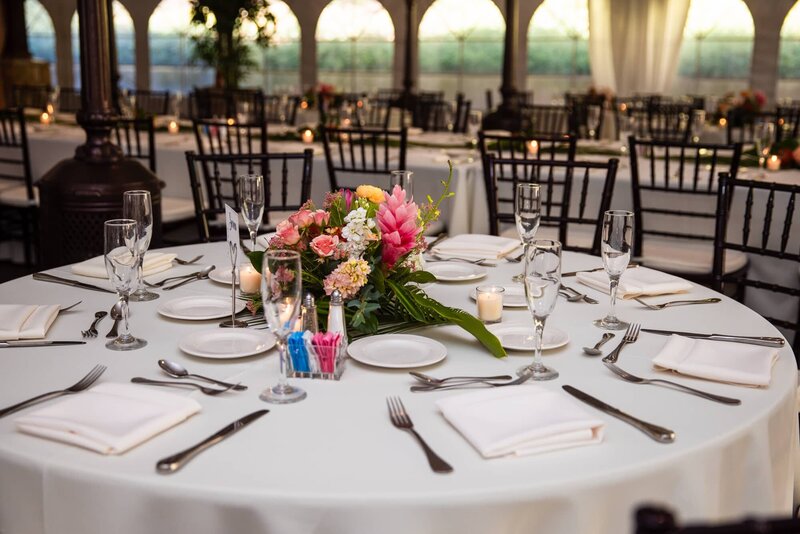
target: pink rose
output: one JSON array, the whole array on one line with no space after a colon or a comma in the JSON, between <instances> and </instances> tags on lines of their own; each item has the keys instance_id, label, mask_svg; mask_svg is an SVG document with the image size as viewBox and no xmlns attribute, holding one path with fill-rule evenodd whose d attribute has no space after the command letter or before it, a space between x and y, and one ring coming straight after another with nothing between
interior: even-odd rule
<instances>
[{"instance_id":1,"label":"pink rose","mask_svg":"<svg viewBox=\"0 0 800 534\"><path fill-rule=\"evenodd\" d=\"M325 235L323 234L313 239L310 244L312 250L321 257L326 258L333 256L336 252L339 241L338 236Z\"/></svg>"},{"instance_id":2,"label":"pink rose","mask_svg":"<svg viewBox=\"0 0 800 534\"><path fill-rule=\"evenodd\" d=\"M278 224L276 228L276 233L278 237L284 244L289 246L297 244L300 240L300 235L298 229L288 219Z\"/></svg>"},{"instance_id":3,"label":"pink rose","mask_svg":"<svg viewBox=\"0 0 800 534\"><path fill-rule=\"evenodd\" d=\"M313 214L314 223L318 226L323 226L328 223L330 214L324 210L316 210Z\"/></svg>"},{"instance_id":4,"label":"pink rose","mask_svg":"<svg viewBox=\"0 0 800 534\"><path fill-rule=\"evenodd\" d=\"M314 221L314 217L311 211L305 209L301 209L301 210L290 216L288 220L299 228L301 229L306 228L311 225Z\"/></svg>"}]
</instances>

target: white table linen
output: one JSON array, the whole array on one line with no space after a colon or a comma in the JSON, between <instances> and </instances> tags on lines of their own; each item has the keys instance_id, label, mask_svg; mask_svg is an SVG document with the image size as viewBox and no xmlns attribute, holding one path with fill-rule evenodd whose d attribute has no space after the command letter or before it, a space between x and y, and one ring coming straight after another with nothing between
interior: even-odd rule
<instances>
[{"instance_id":1,"label":"white table linen","mask_svg":"<svg viewBox=\"0 0 800 534\"><path fill-rule=\"evenodd\" d=\"M644 267L627 269L621 276L617 290L617 298L630 299L642 296L649 296L680 293L684 293L692 289L693 284L685 280L672 275ZM575 276L580 283L606 293L610 293L610 280L608 274L604 271L594 271L592 272L580 272Z\"/></svg>"},{"instance_id":2,"label":"white table linen","mask_svg":"<svg viewBox=\"0 0 800 534\"><path fill-rule=\"evenodd\" d=\"M40 339L45 337L48 330L58 315L60 309L60 305L24 305L0 304L0 341L7 341L25 339Z\"/></svg>"},{"instance_id":3,"label":"white table linen","mask_svg":"<svg viewBox=\"0 0 800 534\"><path fill-rule=\"evenodd\" d=\"M149 276L171 269L173 266L172 262L178 256L173 253L168 253L149 251L145 255L142 267L144 277ZM70 266L71 273L83 276L97 278L108 279L108 273L106 267L104 256L98 256Z\"/></svg>"},{"instance_id":4,"label":"white table linen","mask_svg":"<svg viewBox=\"0 0 800 534\"><path fill-rule=\"evenodd\" d=\"M277 379L278 365L274 350L260 356L234 360L205 360L181 354L177 339L217 324L168 320L157 315L158 301L131 303L131 330L149 341L147 348L122 355L103 349L104 338L79 347L4 349L0 363L0 407L69 384L77 369L84 372L99 362L110 366L99 382L127 382L132 376L163 377L156 364L159 358L174 359L196 373L250 385L246 392L216 397L187 394L203 406L202 413L122 455L109 457L17 432L12 416L0 420L0 530L7 534L141 532L207 533L230 532L397 533L525 532L606 534L630 531L634 506L656 502L674 508L685 519L732 519L747 514L790 514L792 498L793 449L797 441L796 366L790 347L781 348L769 388L751 388L707 381L701 386L712 392L742 398L741 407L724 406L665 388L624 383L595 359L582 356L579 347L594 344L602 332L589 323L604 314L604 307L559 301L547 324L568 331L571 341L565 347L544 353L546 362L560 372L560 379L541 386L554 392L567 383L646 420L676 430L676 443L658 444L634 428L601 413L587 410L606 424L603 443L513 459L486 460L441 416L435 402L464 392L408 393L413 381L404 371L375 369L350 360L341 381L298 380L309 396L299 405L266 406L257 395ZM618 303L618 316L650 327L754 335L776 335L771 325L748 309L725 298L720 304L651 311L630 300ZM533 357L526 352L495 360L467 334L452 326L418 331L447 345L448 358L424 371L436 376L512 374ZM109 309L115 296L24 279L0 285L0 301L23 302L46 295L56 303L85 299L80 312L63 315L50 330L60 340L77 337L96 311ZM264 407L272 411L260 421L200 455L175 475L156 474L155 461L196 443L246 413ZM400 394L419 432L455 469L451 475L433 475L413 438L391 426L384 398ZM467 310L475 310L468 291L479 283L508 284L519 265L501 262L482 282L429 285L430 296ZM624 350L618 365L635 374L647 377L663 376L650 361L664 343L663 337L643 333L637 343ZM229 295L230 287L201 280L178 289L161 299L200 294ZM181 258L205 253L204 262L226 264L225 243L179 248ZM564 253L565 271L600 267L600 258ZM505 321L531 321L528 310L504 310ZM705 288L693 287L690 298L717 296ZM698 380L675 375L676 380L697 386Z\"/></svg>"}]
</instances>

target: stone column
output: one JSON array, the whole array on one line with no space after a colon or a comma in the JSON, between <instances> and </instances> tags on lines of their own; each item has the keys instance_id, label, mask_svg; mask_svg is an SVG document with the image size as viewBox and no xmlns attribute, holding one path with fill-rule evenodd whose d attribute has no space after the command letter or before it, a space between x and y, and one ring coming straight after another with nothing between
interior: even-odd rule
<instances>
[{"instance_id":1,"label":"stone column","mask_svg":"<svg viewBox=\"0 0 800 534\"><path fill-rule=\"evenodd\" d=\"M750 88L763 91L766 96L769 108L774 107L776 101L779 72L780 33L786 16L796 0L775 0L768 2L749 0L745 0L752 14L755 28L750 78Z\"/></svg>"},{"instance_id":2,"label":"stone column","mask_svg":"<svg viewBox=\"0 0 800 534\"><path fill-rule=\"evenodd\" d=\"M149 19L153 11L136 10L131 12L135 35L135 40L136 88L144 90L150 89L150 72L151 68L150 63L149 38Z\"/></svg>"}]
</instances>

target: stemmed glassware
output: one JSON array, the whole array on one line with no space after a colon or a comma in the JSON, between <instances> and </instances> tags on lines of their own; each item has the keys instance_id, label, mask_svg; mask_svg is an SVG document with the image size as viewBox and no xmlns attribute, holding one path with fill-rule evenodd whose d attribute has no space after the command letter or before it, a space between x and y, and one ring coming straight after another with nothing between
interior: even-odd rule
<instances>
[{"instance_id":1,"label":"stemmed glassware","mask_svg":"<svg viewBox=\"0 0 800 534\"><path fill-rule=\"evenodd\" d=\"M598 105L588 105L586 109L587 113L587 128L589 137L591 140L595 140L599 139L600 133L598 130L600 121L601 107Z\"/></svg>"},{"instance_id":2,"label":"stemmed glassware","mask_svg":"<svg viewBox=\"0 0 800 534\"><path fill-rule=\"evenodd\" d=\"M467 133L469 137L469 140L473 147L477 147L478 139L478 134L482 125L482 112L479 110L473 110L469 112L467 120Z\"/></svg>"},{"instance_id":3,"label":"stemmed glassware","mask_svg":"<svg viewBox=\"0 0 800 534\"><path fill-rule=\"evenodd\" d=\"M391 193L396 185L399 185L406 193L406 201L410 201L413 200L413 171L403 170L391 171L390 178L390 185L389 192Z\"/></svg>"},{"instance_id":4,"label":"stemmed glassware","mask_svg":"<svg viewBox=\"0 0 800 534\"><path fill-rule=\"evenodd\" d=\"M148 301L158 299L159 295L148 290L143 283L143 263L145 254L149 247L153 231L153 218L151 198L150 192L145 190L134 190L123 193L123 216L127 219L133 219L137 224L137 238L138 260L136 283L137 283L137 290L130 294L130 300L137 301Z\"/></svg>"},{"instance_id":5,"label":"stemmed glassware","mask_svg":"<svg viewBox=\"0 0 800 534\"><path fill-rule=\"evenodd\" d=\"M302 291L302 282L301 259L298 252L286 250L267 250L263 256L262 275L262 300L265 318L271 330L276 337L279 351L280 375L278 384L263 391L259 397L264 401L277 404L285 404L297 402L307 397L305 390L287 384L288 361L287 346L287 338L292 331L299 314Z\"/></svg>"},{"instance_id":6,"label":"stemmed glassware","mask_svg":"<svg viewBox=\"0 0 800 534\"><path fill-rule=\"evenodd\" d=\"M119 336L106 343L106 347L112 350L124 351L138 349L148 345L145 340L136 338L130 334L128 319L129 315L128 301L134 278L134 273L140 264L139 257L137 221L130 219L115 219L104 222L104 251L106 270L122 304L122 315L119 327Z\"/></svg>"},{"instance_id":7,"label":"stemmed glassware","mask_svg":"<svg viewBox=\"0 0 800 534\"><path fill-rule=\"evenodd\" d=\"M764 178L765 174L764 170L766 159L768 156L775 138L775 125L771 122L764 120L759 120L754 127L754 142L756 153L758 158L759 174L759 178Z\"/></svg>"},{"instance_id":8,"label":"stemmed glassware","mask_svg":"<svg viewBox=\"0 0 800 534\"><path fill-rule=\"evenodd\" d=\"M534 344L535 350L533 363L518 370L519 375L531 373L531 380L541 381L550 380L558 377L558 372L542 363L541 355L545 322L555 307L561 282L561 242L552 240L534 240L526 246L525 257L525 273L524 280L526 300L534 322Z\"/></svg>"},{"instance_id":9,"label":"stemmed glassware","mask_svg":"<svg viewBox=\"0 0 800 534\"><path fill-rule=\"evenodd\" d=\"M517 187L514 207L516 227L523 245L527 251L528 246L534 239L540 223L541 200L541 185L532 183L519 183ZM526 271L512 277L513 282L523 282Z\"/></svg>"},{"instance_id":10,"label":"stemmed glassware","mask_svg":"<svg viewBox=\"0 0 800 534\"><path fill-rule=\"evenodd\" d=\"M263 216L265 199L264 201L264 195L263 176L257 174L239 175L238 184L239 202L242 216L249 231L253 247L251 248L255 251L257 231L259 227Z\"/></svg>"},{"instance_id":11,"label":"stemmed glassware","mask_svg":"<svg viewBox=\"0 0 800 534\"><path fill-rule=\"evenodd\" d=\"M634 216L632 212L621 210L610 210L605 212L603 219L601 253L605 270L610 280L610 311L606 317L594 321L593 325L609 330L624 330L628 327L628 323L621 321L616 317L615 308L616 296L620 278L627 268L632 254L633 242L633 232Z\"/></svg>"}]
</instances>

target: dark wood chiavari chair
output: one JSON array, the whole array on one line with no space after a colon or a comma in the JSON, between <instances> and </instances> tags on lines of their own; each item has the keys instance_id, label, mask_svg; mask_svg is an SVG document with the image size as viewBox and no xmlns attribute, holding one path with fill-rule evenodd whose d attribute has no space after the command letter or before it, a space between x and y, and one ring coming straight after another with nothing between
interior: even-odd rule
<instances>
[{"instance_id":1,"label":"dark wood chiavari chair","mask_svg":"<svg viewBox=\"0 0 800 534\"><path fill-rule=\"evenodd\" d=\"M777 106L775 116L775 126L776 142L780 142L784 139L794 139L800 137L800 104L792 106Z\"/></svg>"},{"instance_id":2,"label":"dark wood chiavari chair","mask_svg":"<svg viewBox=\"0 0 800 534\"><path fill-rule=\"evenodd\" d=\"M343 93L329 94L319 93L317 99L320 118L320 123L324 126L336 127L349 125L356 126L363 125L366 119L366 114L364 110L366 95L362 93Z\"/></svg>"},{"instance_id":3,"label":"dark wood chiavari chair","mask_svg":"<svg viewBox=\"0 0 800 534\"><path fill-rule=\"evenodd\" d=\"M53 88L48 85L12 85L12 107L27 108L35 108L41 110L45 110L49 102L53 93Z\"/></svg>"},{"instance_id":4,"label":"dark wood chiavari chair","mask_svg":"<svg viewBox=\"0 0 800 534\"><path fill-rule=\"evenodd\" d=\"M221 90L213 89L195 89L190 96L190 110L192 119L233 119L242 123L259 124L265 122L264 103L264 93L258 89Z\"/></svg>"},{"instance_id":5,"label":"dark wood chiavari chair","mask_svg":"<svg viewBox=\"0 0 800 534\"><path fill-rule=\"evenodd\" d=\"M770 112L747 113L738 109L728 110L726 117L726 138L728 144L736 143L753 144L755 136L755 126L757 122L762 120L775 123L776 119L776 113Z\"/></svg>"},{"instance_id":6,"label":"dark wood chiavari chair","mask_svg":"<svg viewBox=\"0 0 800 534\"><path fill-rule=\"evenodd\" d=\"M152 172L156 173L155 131L153 117L151 116L146 118L122 118L117 120L113 133L113 139L127 157L144 161Z\"/></svg>"},{"instance_id":7,"label":"dark wood chiavari chair","mask_svg":"<svg viewBox=\"0 0 800 534\"><path fill-rule=\"evenodd\" d=\"M559 135L570 134L570 115L569 108L565 106L525 104L521 106L520 111L529 127L530 132L536 134Z\"/></svg>"},{"instance_id":8,"label":"dark wood chiavari chair","mask_svg":"<svg viewBox=\"0 0 800 534\"><path fill-rule=\"evenodd\" d=\"M239 123L232 119L196 119L192 121L199 154L205 155L250 154L267 153L267 127L265 122L255 123Z\"/></svg>"},{"instance_id":9,"label":"dark wood chiavari chair","mask_svg":"<svg viewBox=\"0 0 800 534\"><path fill-rule=\"evenodd\" d=\"M335 191L342 187L354 188L364 182L342 184L340 177L345 174L349 177L363 175L369 176L382 175L388 184L388 176L391 170L406 169L407 130L403 128L399 130L371 128L331 128L321 127L321 133L329 176L331 190Z\"/></svg>"},{"instance_id":10,"label":"dark wood chiavari chair","mask_svg":"<svg viewBox=\"0 0 800 534\"><path fill-rule=\"evenodd\" d=\"M685 526L678 525L673 515L665 509L649 507L643 507L636 511L636 521L635 534L797 534L800 530L800 519L787 517L783 518L760 519L748 518L743 521L704 525L700 524Z\"/></svg>"},{"instance_id":11,"label":"dark wood chiavari chair","mask_svg":"<svg viewBox=\"0 0 800 534\"><path fill-rule=\"evenodd\" d=\"M467 100L463 93L459 92L456 96L456 107L454 111L453 122L453 131L457 133L467 133L467 125L472 106L471 100Z\"/></svg>"},{"instance_id":12,"label":"dark wood chiavari chair","mask_svg":"<svg viewBox=\"0 0 800 534\"><path fill-rule=\"evenodd\" d=\"M297 114L302 98L296 95L264 95L264 110L266 121L270 123L287 124L293 126L296 124Z\"/></svg>"},{"instance_id":13,"label":"dark wood chiavari chair","mask_svg":"<svg viewBox=\"0 0 800 534\"><path fill-rule=\"evenodd\" d=\"M570 111L570 123L569 130L580 139L598 139L603 128L605 116L605 103L606 99L605 95L588 93L584 94L566 93L565 98L566 105ZM590 115L595 114L597 123L590 129Z\"/></svg>"},{"instance_id":14,"label":"dark wood chiavari chair","mask_svg":"<svg viewBox=\"0 0 800 534\"><path fill-rule=\"evenodd\" d=\"M23 244L25 266L31 267L35 264L38 247L38 196L33 183L28 142L23 108L0 109L0 235L0 239L19 240Z\"/></svg>"},{"instance_id":15,"label":"dark wood chiavari chair","mask_svg":"<svg viewBox=\"0 0 800 534\"><path fill-rule=\"evenodd\" d=\"M170 114L170 110L171 96L169 91L160 91L150 90L132 89L128 91L129 97L133 98L135 103L135 110L137 115L151 116L166 115Z\"/></svg>"},{"instance_id":16,"label":"dark wood chiavari chair","mask_svg":"<svg viewBox=\"0 0 800 534\"><path fill-rule=\"evenodd\" d=\"M529 135L506 135L488 134L481 130L478 134L478 143L483 169L484 177L489 175L487 156L491 154L497 159L546 160L554 160L559 159L569 161L574 161L577 147L577 137L568 134L560 135L547 135L543 134ZM497 176L503 178L511 170L500 166L494 171ZM531 146L531 141L535 141L535 149Z\"/></svg>"}]
</instances>

